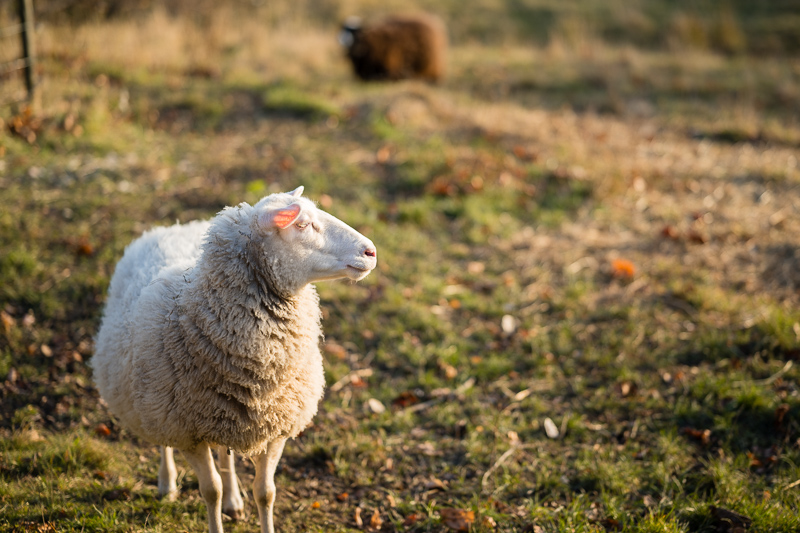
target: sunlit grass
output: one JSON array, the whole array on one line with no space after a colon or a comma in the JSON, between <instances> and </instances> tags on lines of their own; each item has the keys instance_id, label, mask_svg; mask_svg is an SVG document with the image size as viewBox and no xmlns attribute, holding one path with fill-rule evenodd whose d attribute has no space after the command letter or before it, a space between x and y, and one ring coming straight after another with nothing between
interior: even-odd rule
<instances>
[{"instance_id":1,"label":"sunlit grass","mask_svg":"<svg viewBox=\"0 0 800 533\"><path fill-rule=\"evenodd\" d=\"M798 531L800 315L797 310L797 193L798 83L796 59L779 55L753 57L735 37L749 22L728 17L725 29L701 15L669 10L658 2L623 10L586 2L576 14L534 2L506 10L486 1L466 10L447 1L436 8L453 16L450 78L437 87L413 82L367 85L354 82L323 16L378 11L373 4L324 5L305 18L280 1L242 19L228 10L204 26L162 13L75 28L43 26L43 124L32 144L4 130L0 137L0 372L3 420L0 447L0 531L53 527L57 531L204 531L205 511L194 476L179 456L181 495L173 504L156 499L157 450L120 429L97 399L86 364L113 266L129 242L148 227L212 216L223 207L304 184L309 197L371 238L381 251L378 270L362 282L319 284L327 348L323 349L327 384L343 383L328 393L313 426L288 446L278 471L277 523L281 531L358 531L356 507L367 524L376 509L387 531L449 531L441 512L448 507L476 513L472 531L715 531L714 505L749 516L756 531ZM526 37L521 25L534 10L549 30L540 38ZM625 11L628 35L638 35L641 47L606 34ZM660 42L660 26L647 26L657 10L675 31L674 41ZM225 525L228 531L257 530L255 508L249 500L247 521ZM239 476L249 491L253 467L242 459ZM624 273L612 268L617 258L631 263Z\"/></svg>"}]
</instances>

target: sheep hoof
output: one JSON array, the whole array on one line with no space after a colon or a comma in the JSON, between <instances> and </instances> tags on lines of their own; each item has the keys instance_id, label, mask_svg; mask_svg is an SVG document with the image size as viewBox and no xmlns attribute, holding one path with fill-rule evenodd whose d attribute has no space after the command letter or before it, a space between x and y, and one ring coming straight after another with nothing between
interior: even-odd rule
<instances>
[{"instance_id":1,"label":"sheep hoof","mask_svg":"<svg viewBox=\"0 0 800 533\"><path fill-rule=\"evenodd\" d=\"M227 510L223 509L223 515L229 517L231 521L236 522L244 520L245 516L243 510L235 510L237 509Z\"/></svg>"},{"instance_id":2,"label":"sheep hoof","mask_svg":"<svg viewBox=\"0 0 800 533\"><path fill-rule=\"evenodd\" d=\"M177 500L178 495L179 491L176 489L162 493L160 490L158 495L161 500L168 502L173 502Z\"/></svg>"}]
</instances>

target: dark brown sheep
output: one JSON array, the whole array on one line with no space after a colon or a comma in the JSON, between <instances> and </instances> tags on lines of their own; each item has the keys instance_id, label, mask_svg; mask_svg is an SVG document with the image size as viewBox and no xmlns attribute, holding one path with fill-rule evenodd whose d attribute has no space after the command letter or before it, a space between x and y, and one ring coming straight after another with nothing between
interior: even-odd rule
<instances>
[{"instance_id":1,"label":"dark brown sheep","mask_svg":"<svg viewBox=\"0 0 800 533\"><path fill-rule=\"evenodd\" d=\"M394 80L414 78L435 82L440 81L444 76L447 39L445 27L440 18L429 15L400 15L388 17L380 21L362 27L360 19L351 16L343 25L339 40L347 50L347 56L351 60L355 74L364 80Z\"/></svg>"}]
</instances>

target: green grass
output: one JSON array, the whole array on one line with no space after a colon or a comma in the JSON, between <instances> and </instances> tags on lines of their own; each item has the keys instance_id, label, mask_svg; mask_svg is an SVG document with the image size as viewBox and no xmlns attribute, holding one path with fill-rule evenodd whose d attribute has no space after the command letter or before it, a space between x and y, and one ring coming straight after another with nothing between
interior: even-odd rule
<instances>
[{"instance_id":1,"label":"green grass","mask_svg":"<svg viewBox=\"0 0 800 533\"><path fill-rule=\"evenodd\" d=\"M257 33L242 18L240 38L206 26L209 38L193 49L160 47L164 57L124 51L109 35L158 34L176 39L189 30L159 18L83 27L75 43L57 44L58 26L43 30L43 109L35 143L2 130L0 141L0 531L204 531L206 515L194 475L178 454L180 496L174 504L156 499L157 449L120 428L99 400L88 369L108 282L126 245L148 227L209 217L224 207L304 185L307 195L372 239L381 251L378 269L361 283L319 283L324 318L326 378L330 386L358 369L373 373L326 395L313 426L288 446L277 473L276 523L281 531L357 531L356 507L366 525L376 509L384 531L449 532L443 508L475 512L473 531L718 531L713 506L749 516L752 531L800 532L800 327L797 196L800 107L797 62L790 53L792 13L730 2L736 19L717 17L711 3L671 4L656 1L628 3L479 2L466 11L453 3L419 4L449 15L452 41L450 77L441 85L356 83L333 47L314 48L327 40L320 13L336 16L340 8L328 3L292 22L292 38ZM256 531L256 508L249 498L245 522L225 524L228 531ZM248 492L254 474L250 461L240 460L240 476ZM613 270L617 257L633 262L633 276ZM368 410L370 398L388 407L381 415ZM554 440L544 430L549 417L560 432ZM18 110L1 108L6 125ZM777 37L759 45L767 28ZM364 14L379 9L365 1Z\"/></svg>"}]
</instances>

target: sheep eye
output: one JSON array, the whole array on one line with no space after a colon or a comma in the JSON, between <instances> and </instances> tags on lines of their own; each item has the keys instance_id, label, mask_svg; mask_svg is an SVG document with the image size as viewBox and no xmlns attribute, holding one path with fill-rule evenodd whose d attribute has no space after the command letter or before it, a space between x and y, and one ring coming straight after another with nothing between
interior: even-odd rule
<instances>
[{"instance_id":1,"label":"sheep eye","mask_svg":"<svg viewBox=\"0 0 800 533\"><path fill-rule=\"evenodd\" d=\"M309 224L308 222L298 222L295 226L299 229L301 230L306 228Z\"/></svg>"}]
</instances>

